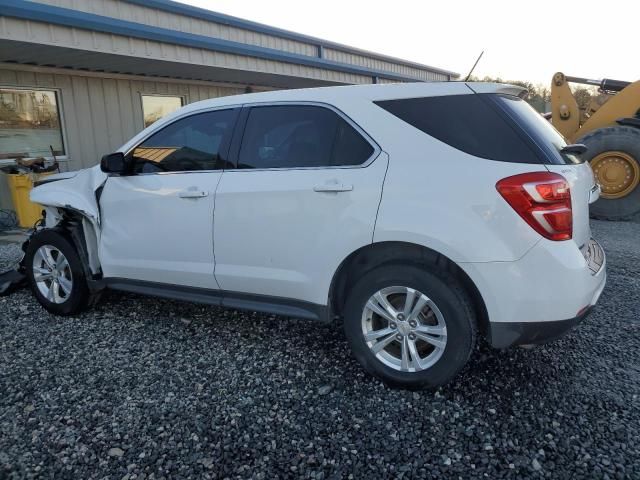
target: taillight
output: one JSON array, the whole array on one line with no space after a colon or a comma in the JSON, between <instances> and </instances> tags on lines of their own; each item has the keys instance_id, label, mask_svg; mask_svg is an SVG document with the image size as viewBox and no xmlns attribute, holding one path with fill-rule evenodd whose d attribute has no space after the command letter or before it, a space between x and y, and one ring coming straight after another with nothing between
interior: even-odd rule
<instances>
[{"instance_id":1,"label":"taillight","mask_svg":"<svg viewBox=\"0 0 640 480\"><path fill-rule=\"evenodd\" d=\"M558 174L549 172L533 172L513 176L502 179L496 185L497 190L515 211L535 230L546 238L557 241L572 239L572 210L570 188L565 178Z\"/></svg>"}]
</instances>

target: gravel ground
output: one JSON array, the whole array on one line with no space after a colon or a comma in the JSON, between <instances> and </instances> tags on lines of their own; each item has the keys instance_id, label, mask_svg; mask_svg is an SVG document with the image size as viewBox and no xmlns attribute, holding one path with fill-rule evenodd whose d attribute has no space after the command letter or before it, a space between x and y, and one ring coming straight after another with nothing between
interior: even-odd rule
<instances>
[{"instance_id":1,"label":"gravel ground","mask_svg":"<svg viewBox=\"0 0 640 480\"><path fill-rule=\"evenodd\" d=\"M579 328L555 343L528 350L518 348L500 352L481 347L467 368L452 384L433 393L391 390L366 375L351 358L342 332L304 321L113 293L107 296L96 309L76 318L59 318L45 313L26 290L0 300L0 478L246 478L304 477L309 478L453 477L640 478L640 223L594 222L594 231L608 252L609 282L598 309ZM5 263L18 250L0 246L0 263Z\"/></svg>"}]
</instances>

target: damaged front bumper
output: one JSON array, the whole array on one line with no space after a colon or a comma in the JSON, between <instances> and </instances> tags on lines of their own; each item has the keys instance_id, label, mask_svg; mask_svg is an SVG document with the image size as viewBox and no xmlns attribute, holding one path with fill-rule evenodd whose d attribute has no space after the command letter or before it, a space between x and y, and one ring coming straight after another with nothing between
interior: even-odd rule
<instances>
[{"instance_id":1,"label":"damaged front bumper","mask_svg":"<svg viewBox=\"0 0 640 480\"><path fill-rule=\"evenodd\" d=\"M5 296L10 294L17 290L21 289L27 286L27 279L21 268L16 268L0 274L0 296Z\"/></svg>"},{"instance_id":2,"label":"damaged front bumper","mask_svg":"<svg viewBox=\"0 0 640 480\"><path fill-rule=\"evenodd\" d=\"M14 292L27 286L27 279L25 270L24 261L27 246L30 240L32 232L31 231L27 239L22 245L22 254L20 260L18 260L14 268L0 274L0 296L5 296Z\"/></svg>"}]
</instances>

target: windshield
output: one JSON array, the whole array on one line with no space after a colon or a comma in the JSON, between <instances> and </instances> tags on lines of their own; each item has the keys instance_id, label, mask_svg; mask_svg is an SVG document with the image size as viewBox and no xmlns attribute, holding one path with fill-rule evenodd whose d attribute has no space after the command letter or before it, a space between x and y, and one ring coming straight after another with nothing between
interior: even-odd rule
<instances>
[{"instance_id":1,"label":"windshield","mask_svg":"<svg viewBox=\"0 0 640 480\"><path fill-rule=\"evenodd\" d=\"M553 157L554 163L561 163L570 164L583 163L578 155L563 153L561 151L567 144L563 136L554 128L550 122L545 119L525 101L517 97L506 95L498 95L498 102L503 108L533 139L537 143L549 153Z\"/></svg>"}]
</instances>

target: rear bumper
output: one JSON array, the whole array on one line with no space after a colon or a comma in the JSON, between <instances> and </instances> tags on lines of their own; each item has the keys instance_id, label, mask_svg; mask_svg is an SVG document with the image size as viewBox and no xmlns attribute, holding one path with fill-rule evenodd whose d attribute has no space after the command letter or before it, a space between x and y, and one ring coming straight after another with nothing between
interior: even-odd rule
<instances>
[{"instance_id":1,"label":"rear bumper","mask_svg":"<svg viewBox=\"0 0 640 480\"><path fill-rule=\"evenodd\" d=\"M578 316L574 318L566 320L541 322L510 322L492 323L490 331L490 342L493 347L501 349L517 345L528 345L545 343L559 338L584 320L594 308L591 306Z\"/></svg>"},{"instance_id":2,"label":"rear bumper","mask_svg":"<svg viewBox=\"0 0 640 480\"><path fill-rule=\"evenodd\" d=\"M492 345L498 348L505 348L512 345L538 343L553 340L580 322L597 302L606 284L606 260L602 248L593 240L581 251L573 241L555 242L543 239L521 259L514 262L496 262L460 264L477 287L485 303L489 322L488 336Z\"/></svg>"}]
</instances>

